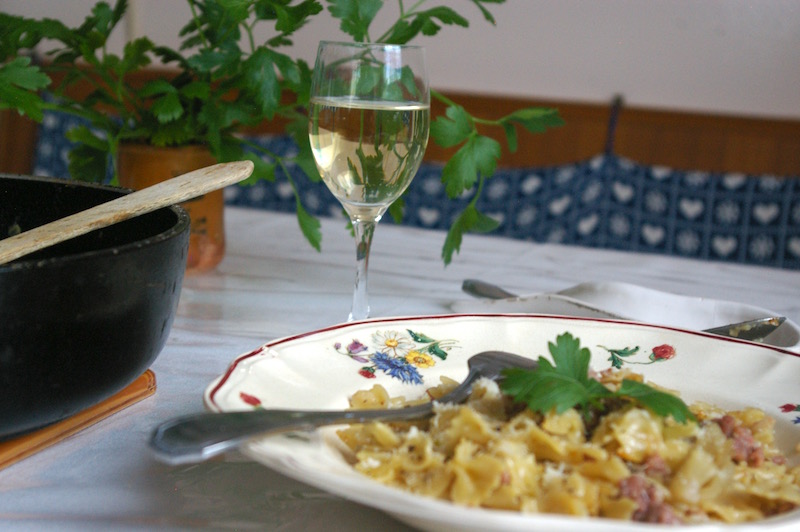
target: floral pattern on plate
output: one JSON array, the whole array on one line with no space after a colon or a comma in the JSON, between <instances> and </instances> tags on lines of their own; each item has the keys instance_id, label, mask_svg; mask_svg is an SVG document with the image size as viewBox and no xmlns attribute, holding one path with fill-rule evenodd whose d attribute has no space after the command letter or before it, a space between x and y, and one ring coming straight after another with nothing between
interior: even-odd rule
<instances>
[{"instance_id":1,"label":"floral pattern on plate","mask_svg":"<svg viewBox=\"0 0 800 532\"><path fill-rule=\"evenodd\" d=\"M430 337L423 332L406 329L405 331L387 330L375 330L366 344L355 338L345 345L340 342L334 343L334 349L339 353L347 356L359 363L364 364L357 372L365 378L375 378L378 370L393 378L398 379L405 383L421 384L425 381L420 371L435 366L437 361L446 359L449 351L458 345L458 341L450 339L438 340Z\"/></svg>"},{"instance_id":2,"label":"floral pattern on plate","mask_svg":"<svg viewBox=\"0 0 800 532\"><path fill-rule=\"evenodd\" d=\"M608 360L613 368L620 369L626 364L633 364L646 365L673 359L676 355L676 351L674 347L668 344L661 344L653 348L645 361L630 359L643 353L638 346L632 348L628 347L622 348L610 348L603 346L599 346L610 354Z\"/></svg>"},{"instance_id":3,"label":"floral pattern on plate","mask_svg":"<svg viewBox=\"0 0 800 532\"><path fill-rule=\"evenodd\" d=\"M446 360L450 351L461 346L459 340L450 338L438 340L420 331L408 328L403 331L391 329L377 329L361 338L369 338L365 343L356 337L347 342L335 341L332 346L335 353L349 357L352 361L362 364L357 373L363 378L376 379L378 372L407 384L417 385L424 384L423 370L435 367L438 361ZM674 359L677 355L676 348L669 344L660 344L650 349L648 354L643 357L647 350L637 345L633 347L612 348L601 344L596 346L609 354L607 360L613 369L620 369L627 364L644 365L659 363ZM800 403L785 403L777 407L781 413L795 416L791 423L800 426ZM242 402L256 409L264 408L262 400L251 392L239 391L239 398ZM252 354L263 352L263 347L256 350Z\"/></svg>"},{"instance_id":4,"label":"floral pattern on plate","mask_svg":"<svg viewBox=\"0 0 800 532\"><path fill-rule=\"evenodd\" d=\"M796 413L800 412L800 404L792 403L787 403L780 406L781 412L790 414L795 416L792 422L796 425L800 425L800 415L796 414Z\"/></svg>"}]
</instances>

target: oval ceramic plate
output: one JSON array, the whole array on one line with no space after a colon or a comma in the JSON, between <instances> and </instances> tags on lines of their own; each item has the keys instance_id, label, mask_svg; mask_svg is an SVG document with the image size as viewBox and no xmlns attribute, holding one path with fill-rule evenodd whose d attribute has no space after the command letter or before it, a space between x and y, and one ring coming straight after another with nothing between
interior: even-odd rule
<instances>
[{"instance_id":1,"label":"oval ceramic plate","mask_svg":"<svg viewBox=\"0 0 800 532\"><path fill-rule=\"evenodd\" d=\"M298 409L345 409L352 394L380 382L393 396L419 397L443 375L460 381L467 373L466 360L472 355L485 350L505 350L533 358L547 354L547 343L568 331L592 351L592 368L599 370L631 364L650 381L680 391L687 403L701 400L729 409L754 406L776 418L777 443L785 453L796 459L795 447L800 439L800 356L778 348L667 327L622 321L538 315L456 315L381 319L350 323L271 342L235 359L224 374L211 383L204 394L207 408L217 411L247 410L256 407ZM344 459L335 432L336 426L310 432L285 434L253 440L241 450L250 457L286 475L338 495L384 511L413 526L428 530L465 530L618 531L653 530L653 526L602 519L577 519L571 517L465 508L386 487L354 471ZM796 530L800 525L800 510L748 526L713 525L692 526L690 530ZM674 355L665 360L656 355L666 343L674 348ZM611 351L639 347L631 356L615 357Z\"/></svg>"},{"instance_id":2,"label":"oval ceramic plate","mask_svg":"<svg viewBox=\"0 0 800 532\"><path fill-rule=\"evenodd\" d=\"M700 330L765 317L778 315L768 309L736 302L674 294L632 284L619 282L587 282L553 293L534 294L505 299L466 299L455 303L450 307L454 312L526 313L551 314L601 318L621 318L694 330ZM800 327L791 320L787 320L763 340L765 344L800 351Z\"/></svg>"}]
</instances>

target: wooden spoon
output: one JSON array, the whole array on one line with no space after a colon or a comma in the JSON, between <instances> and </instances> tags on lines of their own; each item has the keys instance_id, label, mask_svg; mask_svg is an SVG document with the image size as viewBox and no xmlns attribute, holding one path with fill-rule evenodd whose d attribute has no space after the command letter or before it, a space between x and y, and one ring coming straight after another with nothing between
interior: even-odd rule
<instances>
[{"instance_id":1,"label":"wooden spoon","mask_svg":"<svg viewBox=\"0 0 800 532\"><path fill-rule=\"evenodd\" d=\"M33 252L100 228L106 227L127 219L200 196L204 194L244 180L252 173L254 166L251 161L238 161L214 165L187 173L74 214L18 234L0 241L0 264L4 264Z\"/></svg>"}]
</instances>

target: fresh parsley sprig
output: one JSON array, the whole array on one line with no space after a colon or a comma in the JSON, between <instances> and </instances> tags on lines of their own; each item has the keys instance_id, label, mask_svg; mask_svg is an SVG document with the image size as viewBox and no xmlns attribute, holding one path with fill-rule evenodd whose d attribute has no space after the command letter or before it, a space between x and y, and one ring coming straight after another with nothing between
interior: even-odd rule
<instances>
[{"instance_id":1,"label":"fresh parsley sprig","mask_svg":"<svg viewBox=\"0 0 800 532\"><path fill-rule=\"evenodd\" d=\"M459 146L458 150L443 168L442 180L445 184L448 197L454 200L475 187L475 192L467 206L454 221L448 233L442 252L442 257L445 265L450 263L454 254L459 251L463 236L467 232L488 233L500 226L498 221L478 210L477 205L487 179L492 178L501 155L501 146L499 142L479 131L478 127L499 127L503 129L508 150L513 153L518 147L517 126L533 133L542 133L548 129L561 126L564 122L555 108L523 108L495 120L477 117L470 114L463 107L436 91L432 91L432 96L447 105L445 115L437 117L432 123L430 131L432 140L444 148Z\"/></svg>"},{"instance_id":2,"label":"fresh parsley sprig","mask_svg":"<svg viewBox=\"0 0 800 532\"><path fill-rule=\"evenodd\" d=\"M574 407L581 409L586 417L590 417L592 411L604 410L604 403L614 399L633 401L662 417L671 417L680 424L696 419L685 403L674 395L660 391L641 382L625 379L617 391L611 391L598 381L590 377L588 372L591 355L588 349L580 346L580 340L566 332L548 344L553 363L543 357L539 358L538 368L533 370L509 369L504 372L505 377L501 384L502 391L518 401L526 404L531 410L544 414L554 410L558 414Z\"/></svg>"}]
</instances>

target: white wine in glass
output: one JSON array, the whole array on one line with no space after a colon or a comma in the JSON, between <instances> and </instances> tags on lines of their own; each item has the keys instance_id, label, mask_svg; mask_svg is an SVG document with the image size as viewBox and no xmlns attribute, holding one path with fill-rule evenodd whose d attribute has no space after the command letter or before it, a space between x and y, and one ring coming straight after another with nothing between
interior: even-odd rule
<instances>
[{"instance_id":1,"label":"white wine in glass","mask_svg":"<svg viewBox=\"0 0 800 532\"><path fill-rule=\"evenodd\" d=\"M370 246L375 227L388 207L406 190L422 161L429 134L429 94L423 48L410 46L321 42L319 47L312 85L310 109L310 143L321 177L336 198L341 202L351 221L356 239L357 271L350 320L368 318L367 272Z\"/></svg>"}]
</instances>

